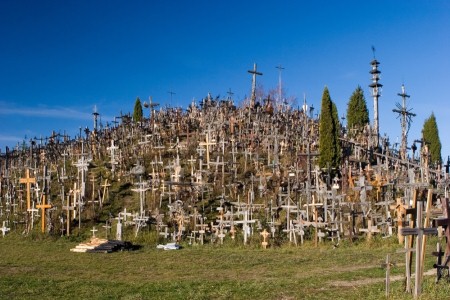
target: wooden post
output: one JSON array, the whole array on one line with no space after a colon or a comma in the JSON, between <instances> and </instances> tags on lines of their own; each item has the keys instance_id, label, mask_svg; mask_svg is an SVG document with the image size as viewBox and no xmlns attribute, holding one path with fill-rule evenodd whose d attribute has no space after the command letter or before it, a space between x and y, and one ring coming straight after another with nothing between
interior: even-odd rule
<instances>
[{"instance_id":1,"label":"wooden post","mask_svg":"<svg viewBox=\"0 0 450 300\"><path fill-rule=\"evenodd\" d=\"M427 196L425 222L424 220L423 228L428 228L430 225L430 219L432 202L433 190L429 188ZM423 242L421 252L421 264L420 268L421 272L421 276L423 274L424 264L425 254L425 250L427 237L425 234L423 237Z\"/></svg>"},{"instance_id":2,"label":"wooden post","mask_svg":"<svg viewBox=\"0 0 450 300\"><path fill-rule=\"evenodd\" d=\"M385 263L381 265L382 267L386 268L385 285L385 294L386 298L389 298L390 288L390 270L392 266L395 266L395 263L392 263L390 260L390 254L387 254Z\"/></svg>"}]
</instances>

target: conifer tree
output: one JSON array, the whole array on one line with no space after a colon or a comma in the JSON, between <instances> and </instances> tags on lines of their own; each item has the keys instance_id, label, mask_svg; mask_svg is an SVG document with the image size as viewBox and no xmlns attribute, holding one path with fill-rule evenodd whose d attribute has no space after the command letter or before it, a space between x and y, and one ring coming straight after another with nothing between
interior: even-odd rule
<instances>
[{"instance_id":1,"label":"conifer tree","mask_svg":"<svg viewBox=\"0 0 450 300\"><path fill-rule=\"evenodd\" d=\"M340 163L340 150L339 137L340 127L337 108L330 98L329 92L327 87L325 87L322 98L319 131L319 168L325 168L329 166L333 168L338 168Z\"/></svg>"},{"instance_id":2,"label":"conifer tree","mask_svg":"<svg viewBox=\"0 0 450 300\"><path fill-rule=\"evenodd\" d=\"M350 136L355 136L361 133L366 125L370 122L369 118L369 114L364 95L362 88L358 86L350 97L347 108L347 126Z\"/></svg>"},{"instance_id":3,"label":"conifer tree","mask_svg":"<svg viewBox=\"0 0 450 300\"><path fill-rule=\"evenodd\" d=\"M136 122L141 122L143 117L143 111L141 102L139 97L138 96L135 102L134 110L133 115L133 121Z\"/></svg>"},{"instance_id":4,"label":"conifer tree","mask_svg":"<svg viewBox=\"0 0 450 300\"><path fill-rule=\"evenodd\" d=\"M422 136L424 141L429 147L431 158L431 164L440 164L442 160L441 159L441 142L439 137L439 133L436 120L434 113L432 113L430 117L425 120L422 131Z\"/></svg>"}]
</instances>

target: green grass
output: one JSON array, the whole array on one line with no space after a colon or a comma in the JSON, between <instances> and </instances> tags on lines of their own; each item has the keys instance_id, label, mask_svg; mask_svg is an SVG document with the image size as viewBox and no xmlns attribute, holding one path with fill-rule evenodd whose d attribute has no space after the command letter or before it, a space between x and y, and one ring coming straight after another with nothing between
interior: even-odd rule
<instances>
[{"instance_id":1,"label":"green grass","mask_svg":"<svg viewBox=\"0 0 450 300\"><path fill-rule=\"evenodd\" d=\"M298 247L288 246L263 250L256 244L245 246L230 242L222 246L218 245L186 246L178 251L165 251L156 249L156 243L144 243L139 251L104 254L73 253L68 250L79 243L73 239L37 237L27 237L11 234L0 240L0 299L212 299L384 299L384 271L380 266L384 261L387 253L391 253L392 258L399 265L391 270L392 276L404 274L404 255L395 253L399 247L394 240L375 240L370 243L348 244L342 243L339 248L333 249L331 243L325 243L316 248L310 243ZM450 294L450 284L442 282L436 285L432 276L425 276L421 299L448 299ZM400 280L391 283L391 299L412 299L411 295L404 293L404 281ZM425 270L432 268L433 258L428 255ZM430 240L428 254L433 250L436 240Z\"/></svg>"}]
</instances>

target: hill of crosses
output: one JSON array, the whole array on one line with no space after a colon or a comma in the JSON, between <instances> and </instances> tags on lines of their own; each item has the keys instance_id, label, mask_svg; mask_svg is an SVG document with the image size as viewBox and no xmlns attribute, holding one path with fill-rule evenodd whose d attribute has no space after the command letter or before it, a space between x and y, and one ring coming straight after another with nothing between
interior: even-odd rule
<instances>
[{"instance_id":1,"label":"hill of crosses","mask_svg":"<svg viewBox=\"0 0 450 300\"><path fill-rule=\"evenodd\" d=\"M192 103L187 109L163 107L153 102L136 103L134 114L123 115L110 125L100 128L97 123L99 113L93 112L94 125L92 130L87 129L72 137L54 133L49 138L27 141L3 152L0 157L0 222L3 238L15 231L24 235L39 234L58 236L81 235L90 231L114 240L133 239L152 231L160 243L221 244L232 240L241 244L262 243L263 248L291 244L300 245L305 242L338 244L343 239L352 240L392 236L404 244L404 238L415 239L414 230L422 228L437 230L448 220L448 163L443 169L440 162L433 161L429 144L423 140L415 140L409 155L407 151L407 131L413 115L403 104L397 106L403 133L400 148L392 147L387 136L380 136L378 130L379 62L373 59L370 70L374 115L372 124L364 117L345 127L338 121L336 108L325 87L320 113L305 104L296 110L280 99L256 99L256 65L249 72L252 76L252 96L237 107L230 94L226 99L214 99L209 95L198 104ZM404 88L399 95L404 101L408 96Z\"/></svg>"}]
</instances>

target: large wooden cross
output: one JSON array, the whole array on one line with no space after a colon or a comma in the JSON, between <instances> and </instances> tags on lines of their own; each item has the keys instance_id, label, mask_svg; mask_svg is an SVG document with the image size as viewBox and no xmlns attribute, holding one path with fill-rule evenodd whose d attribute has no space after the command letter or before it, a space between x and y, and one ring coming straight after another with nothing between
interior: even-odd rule
<instances>
[{"instance_id":1,"label":"large wooden cross","mask_svg":"<svg viewBox=\"0 0 450 300\"><path fill-rule=\"evenodd\" d=\"M36 208L41 209L41 229L42 233L45 233L45 210L48 209L52 208L52 205L50 204L46 204L46 196L44 193L42 196L42 203L37 205L36 204Z\"/></svg>"},{"instance_id":2,"label":"large wooden cross","mask_svg":"<svg viewBox=\"0 0 450 300\"><path fill-rule=\"evenodd\" d=\"M208 170L210 167L210 151L209 146L216 145L216 143L210 139L210 133L213 131L209 128L211 127L209 125L207 130L205 130L206 140L205 142L200 142L199 145L202 146L206 146L207 166Z\"/></svg>"},{"instance_id":3,"label":"large wooden cross","mask_svg":"<svg viewBox=\"0 0 450 300\"><path fill-rule=\"evenodd\" d=\"M416 273L414 291L414 297L416 298L420 295L421 291L421 284L423 273L423 264L422 245L424 241L424 236L428 235L437 234L437 228L428 228L424 227L423 220L423 206L417 197L417 189L414 192L414 199L417 201L416 206L416 228L402 228L401 233L405 236L416 236L415 263L415 271ZM408 262L405 268L409 268Z\"/></svg>"},{"instance_id":4,"label":"large wooden cross","mask_svg":"<svg viewBox=\"0 0 450 300\"><path fill-rule=\"evenodd\" d=\"M69 236L70 234L70 223L71 219L70 215L70 211L75 211L75 207L73 206L74 205L70 206L70 195L67 195L67 205L62 207L62 209L66 210L66 235Z\"/></svg>"},{"instance_id":5,"label":"large wooden cross","mask_svg":"<svg viewBox=\"0 0 450 300\"><path fill-rule=\"evenodd\" d=\"M27 209L28 211L31 207L31 197L30 192L31 188L31 184L35 184L36 182L36 178L30 178L30 170L28 169L27 168L25 178L20 178L20 181L18 182L26 184L27 192Z\"/></svg>"}]
</instances>

